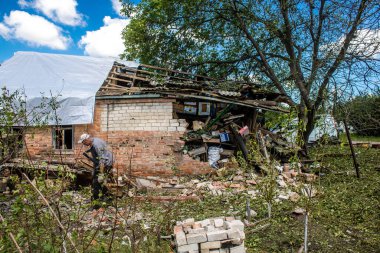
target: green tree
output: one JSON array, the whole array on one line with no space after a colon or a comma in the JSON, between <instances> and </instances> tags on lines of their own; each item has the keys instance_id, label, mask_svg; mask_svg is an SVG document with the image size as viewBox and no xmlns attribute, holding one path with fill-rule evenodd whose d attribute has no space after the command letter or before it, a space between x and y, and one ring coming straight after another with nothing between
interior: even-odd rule
<instances>
[{"instance_id":1,"label":"green tree","mask_svg":"<svg viewBox=\"0 0 380 253\"><path fill-rule=\"evenodd\" d=\"M123 57L143 63L163 66L226 79L246 79L257 82L282 94L286 103L297 109L299 120L305 124L300 129L301 139L306 141L314 127L316 113L324 106L327 99L332 99L331 95L342 96L349 90L353 91L359 86L373 87L378 85L379 63L375 56L379 51L380 43L379 28L380 2L369 0L349 0L345 1L325 0L283 0L275 1L261 0L194 0L190 1L168 0L143 0L135 6L130 2L125 3L123 11L132 20L123 32L126 50ZM332 88L336 93L331 93Z\"/></svg>"},{"instance_id":2,"label":"green tree","mask_svg":"<svg viewBox=\"0 0 380 253\"><path fill-rule=\"evenodd\" d=\"M380 136L380 92L376 95L368 95L358 96L354 98L347 102L341 104L337 107L339 108L337 118L340 120L347 119L347 123L352 127L357 134L364 136Z\"/></svg>"},{"instance_id":3,"label":"green tree","mask_svg":"<svg viewBox=\"0 0 380 253\"><path fill-rule=\"evenodd\" d=\"M1 89L0 100L0 107L1 111L0 118L0 165L5 163L16 155L19 149L22 144L22 134L21 128L15 128L15 126L22 125L24 124L26 116L25 102L22 96L19 91L13 92L9 92L5 87Z\"/></svg>"},{"instance_id":4,"label":"green tree","mask_svg":"<svg viewBox=\"0 0 380 253\"><path fill-rule=\"evenodd\" d=\"M4 164L17 155L22 148L24 143L24 135L29 126L38 127L46 126L46 125L54 100L43 97L42 98L39 104L33 106L27 104L27 99L22 90L10 91L6 87L2 87L0 91L0 165Z\"/></svg>"}]
</instances>

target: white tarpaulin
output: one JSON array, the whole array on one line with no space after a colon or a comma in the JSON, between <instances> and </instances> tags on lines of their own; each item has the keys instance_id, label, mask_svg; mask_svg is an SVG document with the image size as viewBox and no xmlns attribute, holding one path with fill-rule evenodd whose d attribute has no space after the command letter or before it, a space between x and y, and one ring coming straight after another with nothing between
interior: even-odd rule
<instances>
[{"instance_id":1,"label":"white tarpaulin","mask_svg":"<svg viewBox=\"0 0 380 253\"><path fill-rule=\"evenodd\" d=\"M0 87L6 86L9 91L22 90L27 98L27 107L30 108L37 104L42 97L54 97L58 96L59 106L57 113L60 120L59 124L63 125L86 124L92 123L95 99L95 94L103 83L107 76L115 60L112 58L100 58L85 56L78 56L58 54L52 54L32 52L16 52L13 57L3 63L0 68ZM121 63L129 67L138 67L138 63L116 60ZM49 124L53 125L57 122L50 121Z\"/></svg>"}]
</instances>

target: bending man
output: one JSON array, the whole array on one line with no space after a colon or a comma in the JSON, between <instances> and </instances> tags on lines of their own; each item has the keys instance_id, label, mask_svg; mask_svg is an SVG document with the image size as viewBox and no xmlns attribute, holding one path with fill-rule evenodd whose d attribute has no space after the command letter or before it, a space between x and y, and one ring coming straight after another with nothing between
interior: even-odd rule
<instances>
[{"instance_id":1,"label":"bending man","mask_svg":"<svg viewBox=\"0 0 380 253\"><path fill-rule=\"evenodd\" d=\"M90 148L82 154L93 162L92 195L93 200L99 199L99 193L101 189L103 196L106 195L107 191L106 187L100 184L99 179L99 174L100 172L108 174L111 171L114 160L112 152L108 150L106 142L99 138L92 137L88 134L82 134L78 143L81 143ZM91 157L86 154L91 152ZM103 170L105 171L101 171L101 167Z\"/></svg>"}]
</instances>

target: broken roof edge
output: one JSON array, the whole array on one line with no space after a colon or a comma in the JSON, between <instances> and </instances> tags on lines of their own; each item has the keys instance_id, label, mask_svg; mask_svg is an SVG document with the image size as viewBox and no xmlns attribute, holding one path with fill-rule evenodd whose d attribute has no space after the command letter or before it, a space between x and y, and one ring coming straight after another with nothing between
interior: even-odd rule
<instances>
[{"instance_id":1,"label":"broken roof edge","mask_svg":"<svg viewBox=\"0 0 380 253\"><path fill-rule=\"evenodd\" d=\"M161 98L163 97L159 94L150 93L148 94L141 94L123 95L110 95L106 96L102 95L98 95L97 94L96 99L103 100L109 100L126 99L131 99L148 98Z\"/></svg>"},{"instance_id":2,"label":"broken roof edge","mask_svg":"<svg viewBox=\"0 0 380 253\"><path fill-rule=\"evenodd\" d=\"M240 106L276 112L283 113L289 113L290 111L286 109L279 106L272 106L261 104L260 105L260 101L254 101L244 100L240 101L233 99L209 96L211 97L197 95L176 93L164 92L157 91L156 93L137 94L125 95L97 95L95 99L104 100L115 100L128 99L151 98L159 98L190 99L203 101L210 102L217 102L227 104L234 104Z\"/></svg>"}]
</instances>

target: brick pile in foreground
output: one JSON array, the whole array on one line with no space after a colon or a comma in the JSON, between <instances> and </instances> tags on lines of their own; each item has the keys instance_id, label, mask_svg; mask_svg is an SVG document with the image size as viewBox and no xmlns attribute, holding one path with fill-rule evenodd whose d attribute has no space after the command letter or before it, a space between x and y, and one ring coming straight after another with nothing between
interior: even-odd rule
<instances>
[{"instance_id":1,"label":"brick pile in foreground","mask_svg":"<svg viewBox=\"0 0 380 253\"><path fill-rule=\"evenodd\" d=\"M177 253L245 253L244 241L245 237L244 230L244 224L243 222L232 217L219 217L217 218L212 218L199 221L194 221L193 218L178 222L174 228L175 242Z\"/></svg>"}]
</instances>

